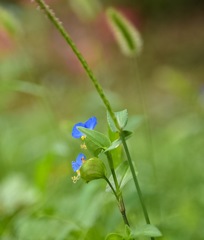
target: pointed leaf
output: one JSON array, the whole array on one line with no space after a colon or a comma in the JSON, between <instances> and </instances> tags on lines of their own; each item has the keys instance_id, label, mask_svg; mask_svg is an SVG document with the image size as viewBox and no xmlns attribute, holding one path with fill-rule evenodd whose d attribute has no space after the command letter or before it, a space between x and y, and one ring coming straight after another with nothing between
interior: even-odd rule
<instances>
[{"instance_id":1,"label":"pointed leaf","mask_svg":"<svg viewBox=\"0 0 204 240\"><path fill-rule=\"evenodd\" d=\"M114 163L115 169L121 162L123 150L122 146L119 142L119 146L117 142L117 141L119 138L119 133L117 132L112 132L109 127L108 129L110 130L108 132L110 140L111 140L112 149L108 150L111 151L112 159L114 159Z\"/></svg>"},{"instance_id":2,"label":"pointed leaf","mask_svg":"<svg viewBox=\"0 0 204 240\"><path fill-rule=\"evenodd\" d=\"M80 131L86 135L86 137L96 145L101 148L105 149L109 147L111 144L111 143L108 137L105 135L97 131L88 129L87 128L79 127L78 126L79 131Z\"/></svg>"},{"instance_id":3,"label":"pointed leaf","mask_svg":"<svg viewBox=\"0 0 204 240\"><path fill-rule=\"evenodd\" d=\"M156 226L148 224L146 224L146 225L138 227L137 229L132 231L131 236L131 237L135 238L139 236L157 237L161 237L162 235L158 228Z\"/></svg>"},{"instance_id":4,"label":"pointed leaf","mask_svg":"<svg viewBox=\"0 0 204 240\"><path fill-rule=\"evenodd\" d=\"M121 111L115 113L116 117L121 128L122 129L124 129L125 125L126 126L128 119L128 113L127 109L125 109Z\"/></svg>"},{"instance_id":5,"label":"pointed leaf","mask_svg":"<svg viewBox=\"0 0 204 240\"><path fill-rule=\"evenodd\" d=\"M110 147L109 147L104 151L107 152L117 148L122 142L120 139L119 139L115 140L115 141L111 143Z\"/></svg>"},{"instance_id":6,"label":"pointed leaf","mask_svg":"<svg viewBox=\"0 0 204 240\"><path fill-rule=\"evenodd\" d=\"M133 133L131 131L125 130L124 129L123 134L126 140L130 138L131 137Z\"/></svg>"},{"instance_id":7,"label":"pointed leaf","mask_svg":"<svg viewBox=\"0 0 204 240\"><path fill-rule=\"evenodd\" d=\"M114 132L118 132L118 131L117 127L116 127L114 122L109 113L108 111L107 114L107 121L111 131Z\"/></svg>"},{"instance_id":8,"label":"pointed leaf","mask_svg":"<svg viewBox=\"0 0 204 240\"><path fill-rule=\"evenodd\" d=\"M127 161L125 161L120 164L122 165L123 163L124 167L123 168L124 168L123 173L121 170L121 173L119 175L119 184L121 189L132 179L132 175L130 170L129 165ZM122 166L120 167L122 168Z\"/></svg>"},{"instance_id":9,"label":"pointed leaf","mask_svg":"<svg viewBox=\"0 0 204 240\"><path fill-rule=\"evenodd\" d=\"M117 148L117 146L118 148L121 143L122 145L122 143L121 139L116 139L116 140L112 142L110 146L104 151L107 152ZM131 137L132 133L133 132L127 131L123 131L124 136L126 140L130 137Z\"/></svg>"},{"instance_id":10,"label":"pointed leaf","mask_svg":"<svg viewBox=\"0 0 204 240\"><path fill-rule=\"evenodd\" d=\"M99 153L104 149L102 148L97 145L92 141L88 138L86 138L85 141L85 145L88 150L93 156L98 157ZM81 146L83 149L83 144Z\"/></svg>"},{"instance_id":11,"label":"pointed leaf","mask_svg":"<svg viewBox=\"0 0 204 240\"><path fill-rule=\"evenodd\" d=\"M105 240L123 240L124 239L122 235L117 233L111 233L109 234L108 234Z\"/></svg>"},{"instance_id":12,"label":"pointed leaf","mask_svg":"<svg viewBox=\"0 0 204 240\"><path fill-rule=\"evenodd\" d=\"M121 129L124 129L125 125L126 126L128 119L128 113L126 108L125 110L124 110L117 112L114 113L116 117L118 123ZM113 132L117 132L118 130L109 113L108 111L107 113L107 120L110 128Z\"/></svg>"},{"instance_id":13,"label":"pointed leaf","mask_svg":"<svg viewBox=\"0 0 204 240\"><path fill-rule=\"evenodd\" d=\"M129 166L127 161L123 161L116 169L115 171L116 173L116 177L117 175L119 185L121 189L132 179L132 176L130 171ZM112 191L111 190L110 186L107 183L106 190L108 192ZM110 176L109 181L110 181L113 186L114 184L114 182L112 176Z\"/></svg>"},{"instance_id":14,"label":"pointed leaf","mask_svg":"<svg viewBox=\"0 0 204 240\"><path fill-rule=\"evenodd\" d=\"M129 237L131 233L132 232L130 227L127 225L125 225L125 233L127 237Z\"/></svg>"}]
</instances>

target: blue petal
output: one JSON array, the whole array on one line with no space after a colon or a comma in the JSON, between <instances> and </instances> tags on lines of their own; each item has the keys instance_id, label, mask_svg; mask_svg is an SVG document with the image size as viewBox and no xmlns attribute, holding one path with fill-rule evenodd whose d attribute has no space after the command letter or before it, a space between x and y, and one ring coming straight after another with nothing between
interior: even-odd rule
<instances>
[{"instance_id":1,"label":"blue petal","mask_svg":"<svg viewBox=\"0 0 204 240\"><path fill-rule=\"evenodd\" d=\"M72 137L76 138L80 138L82 136L84 135L76 128L80 126L81 127L85 127L83 123L79 122L80 123L75 124L72 130Z\"/></svg>"},{"instance_id":2,"label":"blue petal","mask_svg":"<svg viewBox=\"0 0 204 240\"><path fill-rule=\"evenodd\" d=\"M75 172L80 169L80 168L82 165L83 164L82 159L86 159L85 155L81 153L77 156L76 161L72 161L72 167Z\"/></svg>"},{"instance_id":3,"label":"blue petal","mask_svg":"<svg viewBox=\"0 0 204 240\"><path fill-rule=\"evenodd\" d=\"M94 129L97 123L97 118L93 116L94 117L89 118L84 124L84 127L92 130Z\"/></svg>"},{"instance_id":4,"label":"blue petal","mask_svg":"<svg viewBox=\"0 0 204 240\"><path fill-rule=\"evenodd\" d=\"M78 170L80 170L78 169L82 166L80 165L74 161L72 161L72 169L76 172Z\"/></svg>"},{"instance_id":5,"label":"blue petal","mask_svg":"<svg viewBox=\"0 0 204 240\"><path fill-rule=\"evenodd\" d=\"M76 162L82 165L82 159L86 159L86 156L82 153L81 153L77 156L76 161Z\"/></svg>"}]
</instances>

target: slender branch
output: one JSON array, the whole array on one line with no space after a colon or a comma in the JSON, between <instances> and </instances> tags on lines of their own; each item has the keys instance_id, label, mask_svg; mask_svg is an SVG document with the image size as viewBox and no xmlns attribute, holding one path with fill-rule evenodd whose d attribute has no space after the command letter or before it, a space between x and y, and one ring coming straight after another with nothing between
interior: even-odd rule
<instances>
[{"instance_id":1,"label":"slender branch","mask_svg":"<svg viewBox=\"0 0 204 240\"><path fill-rule=\"evenodd\" d=\"M116 192L111 183L107 177L104 177L104 178L110 187L114 194L118 202L119 202L119 198Z\"/></svg>"},{"instance_id":2,"label":"slender branch","mask_svg":"<svg viewBox=\"0 0 204 240\"><path fill-rule=\"evenodd\" d=\"M120 194L120 189L116 175L114 167L113 162L112 156L110 152L106 152L106 154L108 161L109 166L113 177L114 182L116 189L117 194Z\"/></svg>"}]
</instances>

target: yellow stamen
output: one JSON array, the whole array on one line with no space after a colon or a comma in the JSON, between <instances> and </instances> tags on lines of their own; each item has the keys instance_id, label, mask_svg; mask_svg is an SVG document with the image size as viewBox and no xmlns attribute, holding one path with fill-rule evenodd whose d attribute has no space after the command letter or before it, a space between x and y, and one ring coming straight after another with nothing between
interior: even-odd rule
<instances>
[{"instance_id":1,"label":"yellow stamen","mask_svg":"<svg viewBox=\"0 0 204 240\"><path fill-rule=\"evenodd\" d=\"M74 183L75 183L80 179L80 175L75 176L71 177L71 178L73 182Z\"/></svg>"},{"instance_id":2,"label":"yellow stamen","mask_svg":"<svg viewBox=\"0 0 204 240\"><path fill-rule=\"evenodd\" d=\"M86 151L87 147L85 143L84 143L80 145L81 149L85 149Z\"/></svg>"},{"instance_id":3,"label":"yellow stamen","mask_svg":"<svg viewBox=\"0 0 204 240\"><path fill-rule=\"evenodd\" d=\"M81 136L82 141L84 141L86 138L86 136Z\"/></svg>"},{"instance_id":4,"label":"yellow stamen","mask_svg":"<svg viewBox=\"0 0 204 240\"><path fill-rule=\"evenodd\" d=\"M71 177L71 178L74 184L75 183L80 179L80 170L78 170L76 171L77 175L78 176L75 176Z\"/></svg>"}]
</instances>

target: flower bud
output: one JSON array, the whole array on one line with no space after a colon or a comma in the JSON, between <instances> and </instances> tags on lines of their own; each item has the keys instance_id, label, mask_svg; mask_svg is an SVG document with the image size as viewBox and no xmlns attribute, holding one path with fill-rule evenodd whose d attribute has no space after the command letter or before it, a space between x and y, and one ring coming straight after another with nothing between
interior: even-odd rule
<instances>
[{"instance_id":1,"label":"flower bud","mask_svg":"<svg viewBox=\"0 0 204 240\"><path fill-rule=\"evenodd\" d=\"M105 178L106 172L106 168L103 162L99 159L95 157L87 160L86 160L80 169L80 174L82 179L84 179L87 183L93 180Z\"/></svg>"}]
</instances>

